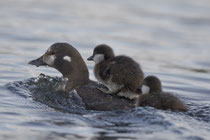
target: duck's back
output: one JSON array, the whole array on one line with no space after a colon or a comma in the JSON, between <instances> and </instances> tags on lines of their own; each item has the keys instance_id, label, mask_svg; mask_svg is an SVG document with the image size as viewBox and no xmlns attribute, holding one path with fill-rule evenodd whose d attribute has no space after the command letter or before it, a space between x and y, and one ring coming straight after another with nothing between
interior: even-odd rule
<instances>
[{"instance_id":1,"label":"duck's back","mask_svg":"<svg viewBox=\"0 0 210 140\"><path fill-rule=\"evenodd\" d=\"M109 95L105 93L104 93L97 89L97 87L101 87L104 85L100 85L93 81L90 81L89 83L80 87L76 89L79 95L85 103L87 109L92 110L110 111L113 110L123 110L130 109L135 107L135 102L131 100L125 98L121 98L118 96L113 95Z\"/></svg>"}]
</instances>

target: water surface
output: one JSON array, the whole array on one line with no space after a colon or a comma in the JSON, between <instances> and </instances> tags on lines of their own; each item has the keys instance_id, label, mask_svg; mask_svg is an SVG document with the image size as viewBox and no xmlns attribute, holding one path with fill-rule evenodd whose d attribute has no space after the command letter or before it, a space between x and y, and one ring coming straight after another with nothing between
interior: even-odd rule
<instances>
[{"instance_id":1,"label":"water surface","mask_svg":"<svg viewBox=\"0 0 210 140\"><path fill-rule=\"evenodd\" d=\"M173 0L135 0L131 1L121 0L108 0L104 1L100 0L78 1L64 0L57 1L55 0L20 0L16 1L12 0L8 0L0 2L0 79L0 139L73 139L123 139L168 140L186 139L193 140L207 140L210 136L210 110L210 61L210 31L210 2L207 0ZM45 92L35 84L39 83L52 85L58 80L61 75L57 71L50 68L37 68L27 65L28 61L38 57L45 52L48 47L55 42L68 42L78 49L85 60L91 55L93 49L96 45L104 43L113 47L116 55L123 54L127 55L135 59L140 64L146 75L154 74L162 80L165 91L169 91L175 94L189 106L190 111L183 113L179 112L163 111L148 107L144 108L140 107L126 111L113 111L109 112L97 111L88 111L67 100L64 101L52 91L52 94ZM93 75L93 63L86 61L90 72L90 78L95 79ZM38 77L41 72L51 77ZM38 93L36 97L32 96L34 91ZM41 95L45 95L49 99L43 98L42 100ZM39 82L40 79L45 81Z\"/></svg>"}]
</instances>

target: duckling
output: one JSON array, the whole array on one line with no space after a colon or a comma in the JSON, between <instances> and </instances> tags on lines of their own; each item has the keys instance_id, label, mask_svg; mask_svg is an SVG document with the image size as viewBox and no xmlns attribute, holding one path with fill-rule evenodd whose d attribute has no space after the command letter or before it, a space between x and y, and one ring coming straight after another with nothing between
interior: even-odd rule
<instances>
[{"instance_id":1,"label":"duckling","mask_svg":"<svg viewBox=\"0 0 210 140\"><path fill-rule=\"evenodd\" d=\"M182 111L188 111L188 109L182 101L177 97L172 94L167 92L163 92L162 89L161 81L155 76L147 76L144 80L143 82L142 91L143 94L141 94L138 100L138 105L141 106L150 106L158 109L162 109L164 110L168 109Z\"/></svg>"},{"instance_id":2,"label":"duckling","mask_svg":"<svg viewBox=\"0 0 210 140\"><path fill-rule=\"evenodd\" d=\"M139 96L138 88L141 87L142 83L143 83L144 75L140 65L131 58L123 55L117 56L115 56L113 51L112 48L107 45L103 44L95 47L94 52L93 50L93 55L88 58L87 60L96 62L95 63L94 70L94 74L97 80L108 88L108 90L106 90L102 88L97 88L100 90L104 92L105 93L112 94L116 94L119 96L127 98L132 100L133 99L137 99Z\"/></svg>"}]
</instances>

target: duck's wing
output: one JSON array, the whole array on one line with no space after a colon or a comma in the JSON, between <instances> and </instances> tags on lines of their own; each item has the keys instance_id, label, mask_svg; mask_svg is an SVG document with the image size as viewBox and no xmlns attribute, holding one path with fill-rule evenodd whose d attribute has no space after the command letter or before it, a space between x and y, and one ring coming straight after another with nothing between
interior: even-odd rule
<instances>
[{"instance_id":1,"label":"duck's wing","mask_svg":"<svg viewBox=\"0 0 210 140\"><path fill-rule=\"evenodd\" d=\"M115 63L115 61L107 61L109 62L105 62L105 63L101 65L99 72L100 77L104 80L109 80L111 77L111 70Z\"/></svg>"},{"instance_id":2,"label":"duck's wing","mask_svg":"<svg viewBox=\"0 0 210 140\"><path fill-rule=\"evenodd\" d=\"M113 60L113 64L110 67L109 71L113 76L112 81L119 84L120 85L124 83L132 83L136 78L140 78L140 76L136 75L141 72L138 72L139 68L138 67L140 66L131 59L127 57L123 56L118 56L120 57L115 57L115 60Z\"/></svg>"}]
</instances>

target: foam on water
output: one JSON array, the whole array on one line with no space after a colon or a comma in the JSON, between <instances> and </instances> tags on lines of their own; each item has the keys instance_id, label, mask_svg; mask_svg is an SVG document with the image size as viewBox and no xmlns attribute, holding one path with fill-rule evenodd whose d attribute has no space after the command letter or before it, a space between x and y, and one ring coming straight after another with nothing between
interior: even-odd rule
<instances>
[{"instance_id":1,"label":"foam on water","mask_svg":"<svg viewBox=\"0 0 210 140\"><path fill-rule=\"evenodd\" d=\"M90 0L86 1L80 0L75 1L63 0L19 0L15 2L11 0L0 1L0 91L0 139L15 139L19 140L30 139L116 139L175 140L179 139L196 140L208 140L210 128L209 122L210 120L210 74L210 54L210 21L210 2L207 0L177 0L173 1L167 0L134 0L130 1L124 0ZM70 99L55 90L62 78L57 78L61 75L55 69L42 67L37 68L27 65L27 61L37 58L43 54L49 46L56 42L68 42L77 48L85 60L92 54L93 48L97 45L105 43L113 47L115 54L124 54L129 56L136 60L141 66L146 75L154 74L160 78L162 82L164 90L172 92L188 105L189 111L185 113L157 110L150 107L140 107L125 111L109 111L111 112L85 110L83 104L75 93ZM93 73L93 63L86 61L90 74L90 79L95 79ZM38 76L41 73L51 76Z\"/></svg>"}]
</instances>

